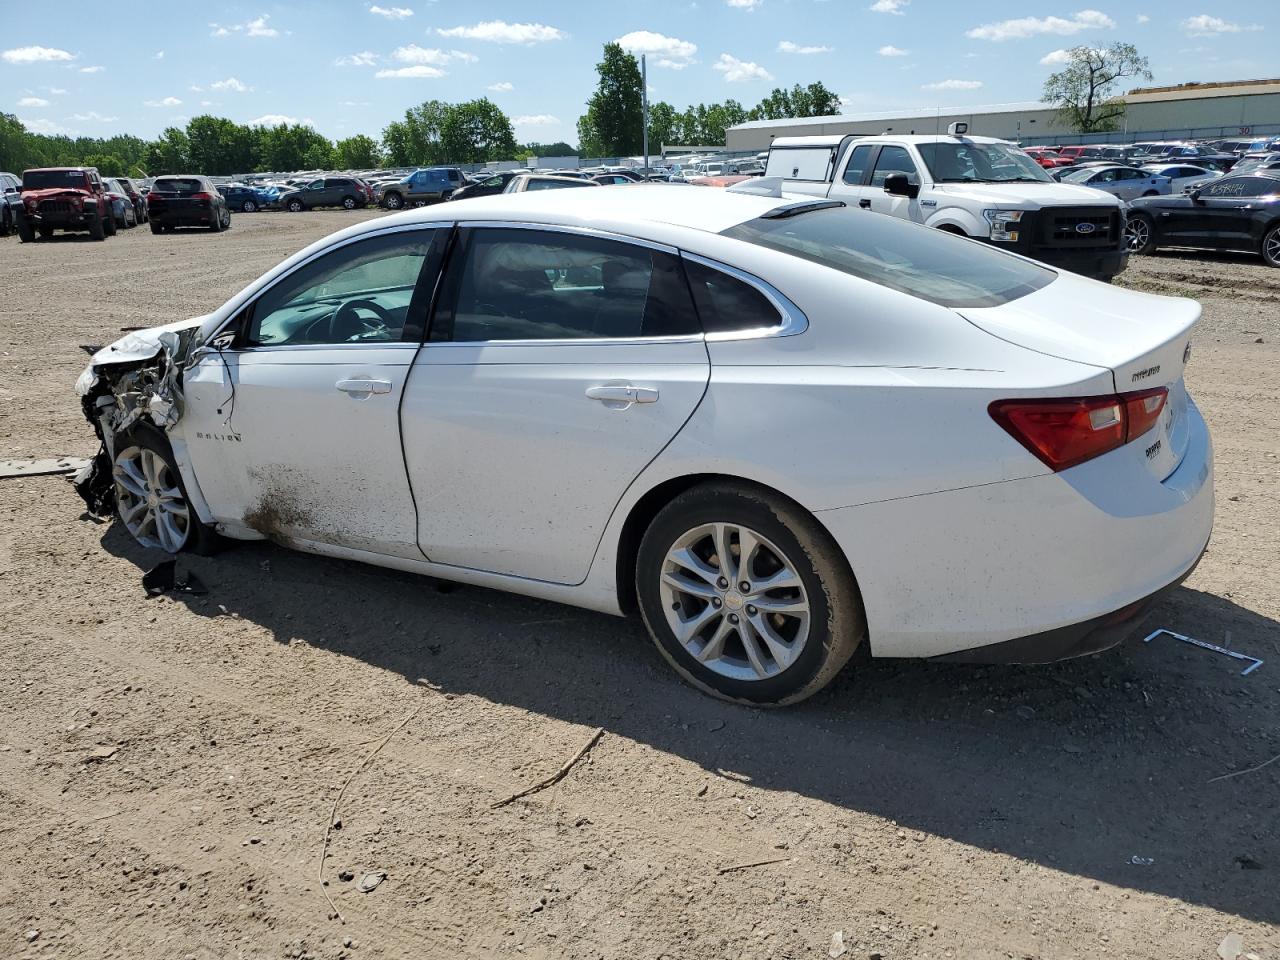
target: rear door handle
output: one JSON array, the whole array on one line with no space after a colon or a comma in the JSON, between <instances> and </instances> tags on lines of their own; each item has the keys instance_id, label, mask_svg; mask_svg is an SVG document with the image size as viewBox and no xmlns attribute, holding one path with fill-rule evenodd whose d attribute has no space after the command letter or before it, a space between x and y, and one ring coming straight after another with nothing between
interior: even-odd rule
<instances>
[{"instance_id":1,"label":"rear door handle","mask_svg":"<svg viewBox=\"0 0 1280 960\"><path fill-rule=\"evenodd\" d=\"M391 392L392 386L391 382L387 380L364 378L346 379L338 381L335 385L338 390L350 394L358 395L381 394L387 394Z\"/></svg>"},{"instance_id":2,"label":"rear door handle","mask_svg":"<svg viewBox=\"0 0 1280 960\"><path fill-rule=\"evenodd\" d=\"M652 403L657 401L659 397L659 392L657 388L649 387L640 387L630 384L607 384L591 386L586 389L585 394L589 399L600 401L612 406L618 405L627 406L634 403Z\"/></svg>"}]
</instances>

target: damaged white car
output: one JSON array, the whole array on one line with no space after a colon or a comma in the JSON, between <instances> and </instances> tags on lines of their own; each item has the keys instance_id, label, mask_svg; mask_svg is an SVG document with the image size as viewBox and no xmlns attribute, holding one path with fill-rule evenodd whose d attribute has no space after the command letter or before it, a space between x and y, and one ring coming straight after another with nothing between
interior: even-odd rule
<instances>
[{"instance_id":1,"label":"damaged white car","mask_svg":"<svg viewBox=\"0 0 1280 960\"><path fill-rule=\"evenodd\" d=\"M1105 648L1134 630L1147 601L1192 571L1209 539L1214 508L1209 432L1182 383L1198 304L1120 290L928 228L821 200L795 201L653 185L623 190L528 193L425 208L351 227L289 258L208 316L132 335L96 353L77 387L105 449L79 486L95 510L112 509L138 542L170 551L208 548L216 538L269 539L300 549L541 597L615 614L639 610L661 653L693 685L727 699L759 704L793 703L824 687L860 647L871 656L1041 662Z\"/></svg>"}]
</instances>

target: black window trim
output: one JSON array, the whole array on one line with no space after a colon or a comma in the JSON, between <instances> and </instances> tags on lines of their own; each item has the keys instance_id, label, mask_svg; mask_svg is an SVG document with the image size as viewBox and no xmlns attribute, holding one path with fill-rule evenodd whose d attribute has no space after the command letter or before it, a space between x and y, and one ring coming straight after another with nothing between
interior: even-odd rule
<instances>
[{"instance_id":1,"label":"black window trim","mask_svg":"<svg viewBox=\"0 0 1280 960\"><path fill-rule=\"evenodd\" d=\"M210 342L230 328L235 328L236 339L232 349L240 353L353 349L362 350L396 348L417 350L422 346L442 280L445 249L436 257L436 247L445 245L455 231L456 223L448 220L419 222L384 228L353 236L316 252L247 296L211 334L205 342ZM263 297L278 285L329 254L358 242L401 233L410 233L425 230L434 234L423 269L436 271L435 281L424 305L425 314L422 328L417 338L391 341L321 344L245 344L252 312ZM414 299L420 295L415 289Z\"/></svg>"},{"instance_id":2,"label":"black window trim","mask_svg":"<svg viewBox=\"0 0 1280 960\"><path fill-rule=\"evenodd\" d=\"M791 336L804 333L808 327L807 317L794 303L771 284L739 268L682 249L679 254L683 259L723 273L746 284L761 293L779 313L779 323L775 326L744 330L722 331L707 333L702 336L708 342L720 342Z\"/></svg>"},{"instance_id":3,"label":"black window trim","mask_svg":"<svg viewBox=\"0 0 1280 960\"><path fill-rule=\"evenodd\" d=\"M429 322L425 348L474 348L480 346L581 346L615 344L627 345L669 343L692 343L721 338L703 333L658 336L518 339L465 341L431 339L431 330L435 325L437 313L448 312L451 326L458 284L449 282L460 278L460 258L451 255L445 265L440 285L441 295ZM646 248L680 258L683 252L668 245L638 237L587 227L519 221L489 220L483 221L459 221L452 253L461 249L471 230L484 229L511 229L558 233L597 238ZM720 265L709 261L709 266L725 269Z\"/></svg>"}]
</instances>

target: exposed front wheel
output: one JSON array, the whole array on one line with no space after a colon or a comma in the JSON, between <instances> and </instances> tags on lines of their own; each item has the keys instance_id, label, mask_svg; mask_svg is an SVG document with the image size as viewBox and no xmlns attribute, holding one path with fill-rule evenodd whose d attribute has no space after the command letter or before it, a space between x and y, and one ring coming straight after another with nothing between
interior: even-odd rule
<instances>
[{"instance_id":1,"label":"exposed front wheel","mask_svg":"<svg viewBox=\"0 0 1280 960\"><path fill-rule=\"evenodd\" d=\"M1264 261L1270 266L1280 268L1280 225L1272 227L1264 236L1261 250Z\"/></svg>"},{"instance_id":2,"label":"exposed front wheel","mask_svg":"<svg viewBox=\"0 0 1280 960\"><path fill-rule=\"evenodd\" d=\"M288 201L287 206L287 210L291 212L301 212L305 209L303 203L297 199Z\"/></svg>"},{"instance_id":3,"label":"exposed front wheel","mask_svg":"<svg viewBox=\"0 0 1280 960\"><path fill-rule=\"evenodd\" d=\"M647 628L662 654L687 682L721 699L756 705L783 705L807 698L825 686L845 665L865 635L864 617L854 578L834 541L808 513L781 497L739 486L711 485L694 488L675 499L658 514L643 537L637 559L636 593Z\"/></svg>"},{"instance_id":4,"label":"exposed front wheel","mask_svg":"<svg viewBox=\"0 0 1280 960\"><path fill-rule=\"evenodd\" d=\"M1144 214L1134 214L1127 219L1126 226L1126 244L1129 251L1136 254L1145 254L1153 252L1156 248L1154 237L1154 222Z\"/></svg>"},{"instance_id":5,"label":"exposed front wheel","mask_svg":"<svg viewBox=\"0 0 1280 960\"><path fill-rule=\"evenodd\" d=\"M127 531L139 544L173 553L182 551L209 552L217 544L217 535L200 522L189 502L181 478L166 441L159 432L141 425L128 434L117 437L113 470L117 515Z\"/></svg>"}]
</instances>

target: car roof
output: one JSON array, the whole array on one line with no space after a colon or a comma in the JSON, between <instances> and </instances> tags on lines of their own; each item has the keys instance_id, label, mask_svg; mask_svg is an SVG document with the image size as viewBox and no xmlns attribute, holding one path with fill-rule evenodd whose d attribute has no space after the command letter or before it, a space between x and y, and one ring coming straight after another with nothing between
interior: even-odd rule
<instances>
[{"instance_id":1,"label":"car roof","mask_svg":"<svg viewBox=\"0 0 1280 960\"><path fill-rule=\"evenodd\" d=\"M788 201L706 188L701 189L663 184L638 183L627 190L573 190L537 191L466 199L465 205L443 204L420 208L393 215L401 223L449 221L461 219L522 221L567 226L592 226L627 233L630 226L642 228L646 223L669 225L717 234L733 226L755 218ZM368 221L371 230L388 221L391 217Z\"/></svg>"}]
</instances>

